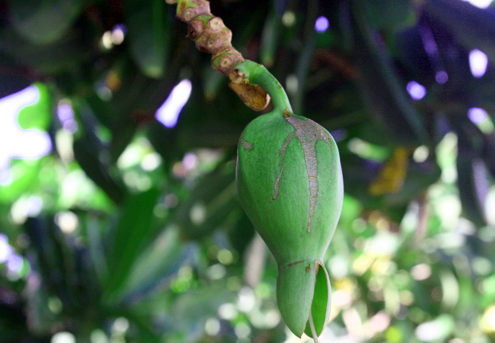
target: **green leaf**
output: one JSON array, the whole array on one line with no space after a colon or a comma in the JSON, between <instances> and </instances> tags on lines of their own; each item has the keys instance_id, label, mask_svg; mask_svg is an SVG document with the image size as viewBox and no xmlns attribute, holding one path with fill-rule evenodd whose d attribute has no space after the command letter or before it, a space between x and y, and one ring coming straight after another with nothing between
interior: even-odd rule
<instances>
[{"instance_id":1,"label":"green leaf","mask_svg":"<svg viewBox=\"0 0 495 343\"><path fill-rule=\"evenodd\" d=\"M59 72L68 68L78 66L89 56L90 52L94 47L91 40L87 36L86 28L83 23L80 27L74 27L68 32L61 39L46 45L41 45L35 44L27 40L10 26L0 28L0 39L2 42L2 49L5 53L11 55L21 66L33 68L34 77L44 73L50 73Z\"/></svg>"},{"instance_id":2,"label":"green leaf","mask_svg":"<svg viewBox=\"0 0 495 343\"><path fill-rule=\"evenodd\" d=\"M177 299L173 307L173 311L172 315L176 325L179 330L190 330L193 325L200 321L202 321L218 311L219 306L226 303L235 301L237 293L226 289L225 285L212 285L209 287L205 287L185 293Z\"/></svg>"},{"instance_id":3,"label":"green leaf","mask_svg":"<svg viewBox=\"0 0 495 343\"><path fill-rule=\"evenodd\" d=\"M135 124L130 121L121 125L117 123L117 127L112 130L112 138L109 150L111 163L113 164L117 162L117 161L134 137L137 128Z\"/></svg>"},{"instance_id":4,"label":"green leaf","mask_svg":"<svg viewBox=\"0 0 495 343\"><path fill-rule=\"evenodd\" d=\"M328 320L330 312L330 294L331 290L329 277L323 264L318 260L314 261L304 261L280 268L278 272L276 293L277 297L277 301L282 317L287 325L294 334L300 338L304 332L311 337L313 337L310 327L310 311L313 319L317 335L320 335L324 327Z\"/></svg>"},{"instance_id":5,"label":"green leaf","mask_svg":"<svg viewBox=\"0 0 495 343\"><path fill-rule=\"evenodd\" d=\"M190 239L200 239L211 233L221 225L236 208L240 209L240 204L237 197L237 192L235 184L235 176L233 166L223 167L222 167L203 177L185 202L181 203L177 209L175 219L181 230L184 236Z\"/></svg>"},{"instance_id":6,"label":"green leaf","mask_svg":"<svg viewBox=\"0 0 495 343\"><path fill-rule=\"evenodd\" d=\"M386 194L384 198L387 204L391 206L405 206L422 192L439 179L441 175L441 171L439 167L435 162L430 160L420 164L410 162L408 166L407 175L401 188L397 193Z\"/></svg>"},{"instance_id":7,"label":"green leaf","mask_svg":"<svg viewBox=\"0 0 495 343\"><path fill-rule=\"evenodd\" d=\"M31 252L35 258L33 261L33 268L38 271L43 285L39 290L42 297L57 296L63 305L64 310L68 312L81 310L81 307L90 306L86 297L81 296L88 285L78 283L83 279L90 284L93 280L88 274L84 275L75 272L85 268L80 263L78 252L75 248L56 224L53 216L42 216L34 218L28 218L23 227L31 242L36 242L36 244L31 246ZM42 313L39 315L48 321L55 320L55 314L48 309L46 303L39 308ZM46 324L39 323L43 326L50 326Z\"/></svg>"},{"instance_id":8,"label":"green leaf","mask_svg":"<svg viewBox=\"0 0 495 343\"><path fill-rule=\"evenodd\" d=\"M153 229L152 225L153 211L156 204L159 193L155 188L148 191L137 194L129 194L121 210L119 220L114 232L112 246L108 259L108 280L106 280L106 285L107 301L112 302L116 300L116 296L127 278L135 260L137 259L145 244L149 239Z\"/></svg>"},{"instance_id":9,"label":"green leaf","mask_svg":"<svg viewBox=\"0 0 495 343\"><path fill-rule=\"evenodd\" d=\"M317 334L320 334L327 323L330 313L330 308L331 290L329 276L324 265L320 263L317 271L315 285L314 294L311 307L311 316L314 321L314 325ZM306 326L305 332L308 336L313 337L313 335L310 322Z\"/></svg>"},{"instance_id":10,"label":"green leaf","mask_svg":"<svg viewBox=\"0 0 495 343\"><path fill-rule=\"evenodd\" d=\"M144 74L149 77L154 78L159 78L163 76L165 71L165 65L168 53L169 45L169 26L167 22L167 8L165 2L161 0L152 0L143 2L138 0L124 0L125 17L128 33L129 44L131 55L134 60Z\"/></svg>"},{"instance_id":11,"label":"green leaf","mask_svg":"<svg viewBox=\"0 0 495 343\"><path fill-rule=\"evenodd\" d=\"M457 165L459 193L464 214L470 220L477 226L480 227L486 225L485 208L485 204L489 188L489 183L487 178L486 167L483 161L479 158L473 158L473 156L460 152L457 158Z\"/></svg>"},{"instance_id":12,"label":"green leaf","mask_svg":"<svg viewBox=\"0 0 495 343\"><path fill-rule=\"evenodd\" d=\"M54 42L62 37L77 18L87 2L87 0L9 0L10 15L14 28L25 38L36 44L49 44Z\"/></svg>"},{"instance_id":13,"label":"green leaf","mask_svg":"<svg viewBox=\"0 0 495 343\"><path fill-rule=\"evenodd\" d=\"M147 128L147 136L150 142L153 146L157 153L161 156L163 161L170 166L175 162L179 160L181 152L182 152L177 143L176 134L177 133L175 130L171 130L167 128L162 124L156 120L150 123Z\"/></svg>"},{"instance_id":14,"label":"green leaf","mask_svg":"<svg viewBox=\"0 0 495 343\"><path fill-rule=\"evenodd\" d=\"M179 270L183 265L192 263L198 247L194 244L183 245L181 241L180 232L176 227L169 227L163 231L145 251L138 256L117 296L119 299L130 298L134 301L142 300L143 297L149 296L158 285L163 286L163 280L171 281L172 277L176 275Z\"/></svg>"},{"instance_id":15,"label":"green leaf","mask_svg":"<svg viewBox=\"0 0 495 343\"><path fill-rule=\"evenodd\" d=\"M275 61L276 52L280 41L279 37L280 37L282 23L280 17L275 10L272 10L267 17L263 30L261 45L261 62L268 68L272 67Z\"/></svg>"},{"instance_id":16,"label":"green leaf","mask_svg":"<svg viewBox=\"0 0 495 343\"><path fill-rule=\"evenodd\" d=\"M0 184L0 203L14 203L23 193L32 189L33 185L39 184L39 174L42 165L41 160L33 164L29 161L23 160L13 160L10 164L10 168L13 179L12 182L5 184Z\"/></svg>"},{"instance_id":17,"label":"green leaf","mask_svg":"<svg viewBox=\"0 0 495 343\"><path fill-rule=\"evenodd\" d=\"M30 129L34 128L47 131L51 121L51 97L46 86L41 83L37 83L33 85L38 89L39 97L38 101L34 104L25 107L20 110L18 116L18 122L20 127L24 129Z\"/></svg>"},{"instance_id":18,"label":"green leaf","mask_svg":"<svg viewBox=\"0 0 495 343\"><path fill-rule=\"evenodd\" d=\"M415 11L414 11L410 0L359 0L367 16L373 24L375 24L377 28L382 29L393 30L408 25L414 25L416 18Z\"/></svg>"},{"instance_id":19,"label":"green leaf","mask_svg":"<svg viewBox=\"0 0 495 343\"><path fill-rule=\"evenodd\" d=\"M0 342L4 343L11 342L18 342L23 340L27 335L28 329L26 323L27 321L24 314L18 309L10 306L6 304L2 303L0 306Z\"/></svg>"},{"instance_id":20,"label":"green leaf","mask_svg":"<svg viewBox=\"0 0 495 343\"><path fill-rule=\"evenodd\" d=\"M108 269L107 260L105 254L105 248L103 236L102 231L102 223L98 221L96 217L90 215L86 216L85 229L87 239L88 253L93 265L94 270L96 275L100 282L104 282L108 275Z\"/></svg>"},{"instance_id":21,"label":"green leaf","mask_svg":"<svg viewBox=\"0 0 495 343\"><path fill-rule=\"evenodd\" d=\"M495 41L495 16L492 12L478 8L465 1L439 0L428 0L424 2L423 7L426 13L433 16L438 19L450 29L466 47L472 49L476 48L481 50L487 54L492 63L495 62L495 45L491 42Z\"/></svg>"},{"instance_id":22,"label":"green leaf","mask_svg":"<svg viewBox=\"0 0 495 343\"><path fill-rule=\"evenodd\" d=\"M95 140L97 138L86 135L75 140L73 144L74 157L89 178L99 186L114 202L118 203L122 202L125 192L125 191L114 179L109 173L107 168L100 160L98 155L99 151L98 146Z\"/></svg>"},{"instance_id":23,"label":"green leaf","mask_svg":"<svg viewBox=\"0 0 495 343\"><path fill-rule=\"evenodd\" d=\"M353 28L354 48L356 63L361 75L359 84L366 104L378 123L385 127L392 137L398 142L408 144L421 142L425 143L429 140L422 120L416 112L407 96L405 85L401 84L397 74L391 64L390 57L385 50L379 47L373 36L373 32L368 24L362 9L357 2L353 2L351 20Z\"/></svg>"}]
</instances>

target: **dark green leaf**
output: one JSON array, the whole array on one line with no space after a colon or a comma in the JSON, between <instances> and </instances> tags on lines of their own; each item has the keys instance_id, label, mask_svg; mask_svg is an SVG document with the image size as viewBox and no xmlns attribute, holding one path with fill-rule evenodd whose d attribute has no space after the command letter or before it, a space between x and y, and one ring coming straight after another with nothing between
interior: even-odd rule
<instances>
[{"instance_id":1,"label":"dark green leaf","mask_svg":"<svg viewBox=\"0 0 495 343\"><path fill-rule=\"evenodd\" d=\"M128 122L127 125L119 125L117 124L115 128L112 132L112 138L109 150L110 155L111 163L115 163L127 147L134 137L137 128L135 124L131 122Z\"/></svg>"},{"instance_id":2,"label":"dark green leaf","mask_svg":"<svg viewBox=\"0 0 495 343\"><path fill-rule=\"evenodd\" d=\"M486 225L485 208L485 204L488 193L489 187L486 171L486 166L482 160L466 154L460 151L457 160L458 184L463 211L467 218L473 222L476 226L480 227Z\"/></svg>"},{"instance_id":3,"label":"dark green leaf","mask_svg":"<svg viewBox=\"0 0 495 343\"><path fill-rule=\"evenodd\" d=\"M27 336L28 329L26 323L27 321L24 313L21 312L19 308L15 308L6 304L0 304L0 343L19 342Z\"/></svg>"},{"instance_id":4,"label":"dark green leaf","mask_svg":"<svg viewBox=\"0 0 495 343\"><path fill-rule=\"evenodd\" d=\"M83 62L89 56L90 50L94 47L85 34L86 26L82 25L79 27L72 27L72 31L67 33L62 39L46 45L37 45L30 42L21 36L11 27L5 27L0 30L0 41L2 41L2 47L3 51L17 61L22 66L26 65L32 68L37 72L33 75L38 75L44 73L52 73L59 72Z\"/></svg>"},{"instance_id":5,"label":"dark green leaf","mask_svg":"<svg viewBox=\"0 0 495 343\"><path fill-rule=\"evenodd\" d=\"M87 2L87 0L9 0L10 15L13 25L17 31L27 39L36 44L50 44L61 38L69 29L72 24L76 19Z\"/></svg>"},{"instance_id":6,"label":"dark green leaf","mask_svg":"<svg viewBox=\"0 0 495 343\"><path fill-rule=\"evenodd\" d=\"M495 15L487 10L483 10L472 5L465 1L455 0L426 0L423 7L426 12L437 18L451 30L465 46L471 49L479 49L487 54L492 63L495 61L495 47L492 43L495 39Z\"/></svg>"},{"instance_id":7,"label":"dark green leaf","mask_svg":"<svg viewBox=\"0 0 495 343\"><path fill-rule=\"evenodd\" d=\"M388 130L395 140L404 144L417 143L421 142L426 143L428 139L422 120L413 107L407 96L405 84L401 84L397 75L391 64L389 56L385 50L379 46L374 37L376 33L369 26L362 10L357 3L353 4L352 18L356 64L361 74L360 83L361 89L369 110L376 120Z\"/></svg>"},{"instance_id":8,"label":"dark green leaf","mask_svg":"<svg viewBox=\"0 0 495 343\"><path fill-rule=\"evenodd\" d=\"M163 1L157 0L152 0L144 2L137 0L126 0L124 3L125 15L128 33L130 51L133 58L136 63L145 75L152 78L159 78L164 75L169 46L169 26L167 22L167 11L168 7Z\"/></svg>"},{"instance_id":9,"label":"dark green leaf","mask_svg":"<svg viewBox=\"0 0 495 343\"><path fill-rule=\"evenodd\" d=\"M185 237L192 239L200 239L218 229L221 225L235 209L240 207L237 197L237 191L235 185L235 177L233 168L227 166L219 169L203 177L186 202L180 204L175 215L175 219Z\"/></svg>"},{"instance_id":10,"label":"dark green leaf","mask_svg":"<svg viewBox=\"0 0 495 343\"><path fill-rule=\"evenodd\" d=\"M109 173L104 164L100 161L99 156L100 149L98 147L94 139L89 136L84 136L75 140L73 146L74 154L75 158L88 177L95 182L115 203L121 203L125 193L124 189L119 185Z\"/></svg>"},{"instance_id":11,"label":"dark green leaf","mask_svg":"<svg viewBox=\"0 0 495 343\"><path fill-rule=\"evenodd\" d=\"M359 0L367 16L370 20L377 28L382 29L393 30L402 27L411 25L415 23L416 14L413 8L413 3L409 0Z\"/></svg>"},{"instance_id":12,"label":"dark green leaf","mask_svg":"<svg viewBox=\"0 0 495 343\"><path fill-rule=\"evenodd\" d=\"M185 245L181 242L180 233L177 227L172 226L164 230L148 247L144 252L137 257L117 297L120 299L130 300L134 302L141 301L143 297L150 296L158 286L162 287L171 281L177 274L180 268L184 265L193 263L197 252L197 246L194 244Z\"/></svg>"},{"instance_id":13,"label":"dark green leaf","mask_svg":"<svg viewBox=\"0 0 495 343\"><path fill-rule=\"evenodd\" d=\"M272 67L275 61L275 52L277 51L281 29L282 22L280 16L273 9L268 16L264 26L261 44L261 62L268 68Z\"/></svg>"},{"instance_id":14,"label":"dark green leaf","mask_svg":"<svg viewBox=\"0 0 495 343\"><path fill-rule=\"evenodd\" d=\"M116 301L115 297L119 292L131 269L135 261L149 239L153 231L152 223L153 213L159 193L155 188L148 191L137 194L129 194L126 199L121 211L118 223L113 234L112 248L108 257L108 280L106 280L106 285L107 301Z\"/></svg>"}]
</instances>

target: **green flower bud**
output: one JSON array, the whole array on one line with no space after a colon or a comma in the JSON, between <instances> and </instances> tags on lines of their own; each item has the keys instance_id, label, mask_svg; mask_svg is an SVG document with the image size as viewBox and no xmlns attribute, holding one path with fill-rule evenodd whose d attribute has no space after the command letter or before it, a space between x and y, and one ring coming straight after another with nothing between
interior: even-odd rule
<instances>
[{"instance_id":1,"label":"green flower bud","mask_svg":"<svg viewBox=\"0 0 495 343\"><path fill-rule=\"evenodd\" d=\"M242 205L250 219L276 259L279 270L277 282L277 301L284 321L294 334L301 337L303 332L312 337L320 334L328 320L330 309L331 290L329 277L323 262L324 257L341 213L343 198L343 181L338 148L333 138L327 130L312 120L290 113L290 109L281 110L277 105L273 112L260 116L251 122L242 133L238 147L238 157L236 174L238 191Z\"/></svg>"}]
</instances>

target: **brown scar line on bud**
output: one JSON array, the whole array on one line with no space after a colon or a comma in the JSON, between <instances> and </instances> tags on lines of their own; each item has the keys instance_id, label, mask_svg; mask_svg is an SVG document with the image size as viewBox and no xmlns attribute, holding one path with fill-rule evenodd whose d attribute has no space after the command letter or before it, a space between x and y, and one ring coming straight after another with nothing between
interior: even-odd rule
<instances>
[{"instance_id":1,"label":"brown scar line on bud","mask_svg":"<svg viewBox=\"0 0 495 343\"><path fill-rule=\"evenodd\" d=\"M253 149L253 145L250 143L244 140L243 136L241 135L240 139L241 143L241 145L242 145L244 149L249 150Z\"/></svg>"},{"instance_id":2,"label":"brown scar line on bud","mask_svg":"<svg viewBox=\"0 0 495 343\"><path fill-rule=\"evenodd\" d=\"M303 263L307 262L305 261L307 260L298 260L300 261L296 261L288 264L287 265L279 266L279 271L289 267L291 267L298 264Z\"/></svg>"},{"instance_id":3,"label":"brown scar line on bud","mask_svg":"<svg viewBox=\"0 0 495 343\"><path fill-rule=\"evenodd\" d=\"M275 200L279 193L279 183L282 176L283 171L285 167L285 164L283 164L282 168L279 175L278 176L275 183L275 192L273 197L270 202L273 202Z\"/></svg>"},{"instance_id":4,"label":"brown scar line on bud","mask_svg":"<svg viewBox=\"0 0 495 343\"><path fill-rule=\"evenodd\" d=\"M307 120L302 120L291 116L289 111L287 108L283 114L284 118L294 127L295 131L291 133L287 136L284 145L280 148L281 157L280 164L282 167L280 172L275 182L274 189L274 195L271 201L272 202L276 199L279 194L280 181L285 167L285 163L283 163L285 153L290 142L295 137L297 137L301 144L303 149L308 176L310 196L310 202L307 228L307 232L310 233L311 229L312 218L314 214L318 191L317 172L316 143L317 141L322 140L329 144L331 148L331 142L329 134L320 126L315 122L309 119Z\"/></svg>"}]
</instances>

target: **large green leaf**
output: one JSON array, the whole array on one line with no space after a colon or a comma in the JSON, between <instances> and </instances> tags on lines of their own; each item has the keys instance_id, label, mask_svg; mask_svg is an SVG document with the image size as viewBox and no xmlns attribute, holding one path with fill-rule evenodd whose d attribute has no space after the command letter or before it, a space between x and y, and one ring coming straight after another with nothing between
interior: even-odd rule
<instances>
[{"instance_id":1,"label":"large green leaf","mask_svg":"<svg viewBox=\"0 0 495 343\"><path fill-rule=\"evenodd\" d=\"M193 263L198 249L197 245L193 243L185 245L181 242L180 233L177 227L173 226L164 230L136 259L117 297L124 300L141 301L143 297L149 297L158 286L162 287L173 279L183 265Z\"/></svg>"},{"instance_id":2,"label":"large green leaf","mask_svg":"<svg viewBox=\"0 0 495 343\"><path fill-rule=\"evenodd\" d=\"M71 25L76 19L87 2L87 0L9 0L10 15L14 28L24 37L34 43L39 44L50 44L61 38L68 30Z\"/></svg>"},{"instance_id":3,"label":"large green leaf","mask_svg":"<svg viewBox=\"0 0 495 343\"><path fill-rule=\"evenodd\" d=\"M272 67L275 61L275 54L277 50L280 39L279 39L281 32L281 17L275 10L271 10L269 14L265 23L263 30L261 45L261 62L268 68Z\"/></svg>"},{"instance_id":4,"label":"large green leaf","mask_svg":"<svg viewBox=\"0 0 495 343\"><path fill-rule=\"evenodd\" d=\"M221 226L233 211L240 208L240 204L238 200L235 184L234 170L231 166L223 167L207 175L202 178L188 199L179 205L175 217L175 221L179 226L184 236L190 239L200 239L210 234Z\"/></svg>"},{"instance_id":5,"label":"large green leaf","mask_svg":"<svg viewBox=\"0 0 495 343\"><path fill-rule=\"evenodd\" d=\"M108 258L108 278L106 281L106 300L112 302L116 300L116 296L125 282L134 263L143 249L153 231L152 221L153 217L153 211L155 207L159 193L155 188L148 191L136 194L129 194L120 212L119 220L113 233L112 246Z\"/></svg>"},{"instance_id":6,"label":"large green leaf","mask_svg":"<svg viewBox=\"0 0 495 343\"><path fill-rule=\"evenodd\" d=\"M121 203L124 197L125 191L110 174L107 167L100 161L99 156L100 151L94 137L87 135L75 140L73 146L74 156L77 161L88 177L106 193L110 199L117 203Z\"/></svg>"},{"instance_id":7,"label":"large green leaf","mask_svg":"<svg viewBox=\"0 0 495 343\"><path fill-rule=\"evenodd\" d=\"M26 337L28 332L25 314L20 311L19 309L7 304L0 304L0 342L4 343L13 342L17 342L21 341Z\"/></svg>"},{"instance_id":8,"label":"large green leaf","mask_svg":"<svg viewBox=\"0 0 495 343\"><path fill-rule=\"evenodd\" d=\"M31 246L30 253L33 258L31 267L39 273L41 285L30 293L36 303L38 313L30 313L34 316L41 317L34 320L41 330L48 332L50 322L54 323L57 319L57 314L50 310L49 298L56 296L60 302L60 310L68 314L85 310L90 310L94 300L97 296L95 284L95 280L82 260L80 252L56 224L53 216L42 216L34 218L29 218L24 225L24 229L30 240L37 243Z\"/></svg>"},{"instance_id":9,"label":"large green leaf","mask_svg":"<svg viewBox=\"0 0 495 343\"><path fill-rule=\"evenodd\" d=\"M474 49L479 49L486 53L491 61L495 63L495 45L491 42L495 41L495 16L492 12L478 8L465 1L457 0L428 0L424 2L423 7L427 14L432 15L446 25L467 48Z\"/></svg>"},{"instance_id":10,"label":"large green leaf","mask_svg":"<svg viewBox=\"0 0 495 343\"><path fill-rule=\"evenodd\" d=\"M479 158L474 158L462 151L457 158L458 184L462 206L465 216L479 227L486 225L485 208L485 204L488 193L489 185L486 167L483 161Z\"/></svg>"},{"instance_id":11,"label":"large green leaf","mask_svg":"<svg viewBox=\"0 0 495 343\"><path fill-rule=\"evenodd\" d=\"M8 204L14 202L22 196L22 194L33 189L33 186L37 185L39 181L39 173L41 169L42 163L38 162L33 164L24 160L13 160L10 164L10 170L12 174L12 182L4 184L0 184L0 203L4 203Z\"/></svg>"},{"instance_id":12,"label":"large green leaf","mask_svg":"<svg viewBox=\"0 0 495 343\"><path fill-rule=\"evenodd\" d=\"M84 61L89 55L94 46L87 35L87 22L83 22L80 26L72 26L70 32L65 33L64 38L45 45L37 45L27 40L23 37L10 26L0 28L0 39L2 42L2 50L17 62L21 68L27 67L32 68L32 78L38 78L44 73L52 73L59 72L68 68L76 66Z\"/></svg>"},{"instance_id":13,"label":"large green leaf","mask_svg":"<svg viewBox=\"0 0 495 343\"><path fill-rule=\"evenodd\" d=\"M137 128L136 124L130 121L120 124L118 123L114 126L114 130L112 132L112 138L109 149L111 163L115 163L133 139L136 132Z\"/></svg>"},{"instance_id":14,"label":"large green leaf","mask_svg":"<svg viewBox=\"0 0 495 343\"><path fill-rule=\"evenodd\" d=\"M383 127L384 126L395 140L403 144L426 143L428 138L421 118L412 106L411 100L407 96L405 85L401 83L396 72L392 66L388 52L377 44L374 35L376 34L368 24L363 10L355 0L352 4L352 13L351 18L354 42L354 51L356 59L356 63L361 75L359 82L363 95L369 110Z\"/></svg>"},{"instance_id":15,"label":"large green leaf","mask_svg":"<svg viewBox=\"0 0 495 343\"><path fill-rule=\"evenodd\" d=\"M225 285L212 285L211 287L203 288L182 294L177 300L174 305L174 312L173 317L174 323L179 329L186 330L190 329L192 325L196 324L206 319L211 316L211 313L217 312L220 305L234 301L236 297L236 293L225 289Z\"/></svg>"},{"instance_id":16,"label":"large green leaf","mask_svg":"<svg viewBox=\"0 0 495 343\"><path fill-rule=\"evenodd\" d=\"M135 62L146 76L154 78L159 78L164 75L167 56L169 48L169 26L167 20L167 12L168 8L164 1L158 0L143 1L137 0L125 0L124 5L125 17L128 33L129 44L131 55Z\"/></svg>"},{"instance_id":17,"label":"large green leaf","mask_svg":"<svg viewBox=\"0 0 495 343\"><path fill-rule=\"evenodd\" d=\"M450 121L458 137L458 141L456 166L457 170L457 183L459 190L459 195L461 202L464 215L478 227L486 226L485 204L488 194L490 185L487 172L487 167L483 158L484 152L490 150L489 141L476 125L467 117L467 106L462 106L450 112ZM489 162L491 159L485 159Z\"/></svg>"},{"instance_id":18,"label":"large green leaf","mask_svg":"<svg viewBox=\"0 0 495 343\"><path fill-rule=\"evenodd\" d=\"M412 1L408 0L359 0L364 9L367 16L371 22L381 29L389 29L391 30L408 25L414 24L415 20L415 13L412 5Z\"/></svg>"}]
</instances>

